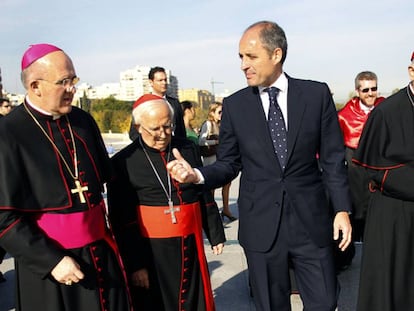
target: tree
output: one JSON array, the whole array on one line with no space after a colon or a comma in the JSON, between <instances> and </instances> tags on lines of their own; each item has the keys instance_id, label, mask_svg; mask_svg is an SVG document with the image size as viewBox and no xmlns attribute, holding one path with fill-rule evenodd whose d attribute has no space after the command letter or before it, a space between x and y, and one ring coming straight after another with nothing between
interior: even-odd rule
<instances>
[{"instance_id":1,"label":"tree","mask_svg":"<svg viewBox=\"0 0 414 311\"><path fill-rule=\"evenodd\" d=\"M121 133L127 132L129 129L129 125L131 121L132 102L122 101L117 100L112 96L104 99L100 99L92 100L90 104L90 112L96 121L101 132L109 132L109 131Z\"/></svg>"}]
</instances>

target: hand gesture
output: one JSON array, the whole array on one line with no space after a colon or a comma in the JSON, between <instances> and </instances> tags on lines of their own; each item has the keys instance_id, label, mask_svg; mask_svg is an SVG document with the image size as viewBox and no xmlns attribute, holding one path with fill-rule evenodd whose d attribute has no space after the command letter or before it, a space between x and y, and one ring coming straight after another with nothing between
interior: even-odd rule
<instances>
[{"instance_id":1,"label":"hand gesture","mask_svg":"<svg viewBox=\"0 0 414 311\"><path fill-rule=\"evenodd\" d=\"M199 177L195 171L190 165L182 156L178 150L174 147L173 153L175 160L170 161L167 165L167 169L172 177L176 180L181 183L199 183Z\"/></svg>"}]
</instances>

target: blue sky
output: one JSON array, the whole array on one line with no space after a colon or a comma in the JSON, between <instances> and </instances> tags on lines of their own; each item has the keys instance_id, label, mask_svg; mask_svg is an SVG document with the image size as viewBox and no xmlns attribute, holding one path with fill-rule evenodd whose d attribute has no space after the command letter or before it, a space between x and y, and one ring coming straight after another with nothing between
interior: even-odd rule
<instances>
[{"instance_id":1,"label":"blue sky","mask_svg":"<svg viewBox=\"0 0 414 311\"><path fill-rule=\"evenodd\" d=\"M241 34L246 27L259 20L271 20L277 22L285 31L288 38L288 55L283 69L291 76L328 82L337 102L346 99L352 90L355 75L362 70L371 70L378 74L380 92L387 93L408 83L407 65L414 48L414 1L410 0L339 0L335 1L321 0L308 1L300 0L281 1L277 0L172 0L168 1L114 0L73 0L69 1L43 0L0 0L0 67L2 71L4 88L9 92L24 92L19 79L21 56L30 44L45 42L54 44L65 50L72 58L81 81L96 86L106 82L119 82L119 72L139 65L152 66L159 65L171 70L178 79L180 88L198 88L211 90L211 80L223 82L214 86L215 92L234 91L246 85L238 57L238 45Z\"/></svg>"}]
</instances>

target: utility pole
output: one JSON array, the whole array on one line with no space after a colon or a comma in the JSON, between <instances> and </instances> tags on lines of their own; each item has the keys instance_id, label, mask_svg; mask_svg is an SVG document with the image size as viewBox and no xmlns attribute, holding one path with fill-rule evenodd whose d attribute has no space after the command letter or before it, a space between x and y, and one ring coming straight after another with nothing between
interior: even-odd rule
<instances>
[{"instance_id":1,"label":"utility pole","mask_svg":"<svg viewBox=\"0 0 414 311\"><path fill-rule=\"evenodd\" d=\"M224 84L224 82L215 81L212 77L211 79L212 93L212 94L215 98L215 92L214 88L215 84Z\"/></svg>"}]
</instances>

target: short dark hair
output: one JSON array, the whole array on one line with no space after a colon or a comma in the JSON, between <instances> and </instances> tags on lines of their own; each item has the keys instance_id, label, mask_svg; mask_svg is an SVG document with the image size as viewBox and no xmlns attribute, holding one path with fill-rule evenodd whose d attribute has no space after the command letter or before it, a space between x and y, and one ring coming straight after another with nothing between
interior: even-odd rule
<instances>
[{"instance_id":1,"label":"short dark hair","mask_svg":"<svg viewBox=\"0 0 414 311\"><path fill-rule=\"evenodd\" d=\"M377 75L373 72L369 71L363 71L359 73L358 73L355 79L355 89L358 89L360 86L359 82L363 80L374 81L378 81Z\"/></svg>"},{"instance_id":2,"label":"short dark hair","mask_svg":"<svg viewBox=\"0 0 414 311\"><path fill-rule=\"evenodd\" d=\"M0 97L0 108L2 106L4 102L10 103L10 100L8 98L4 97Z\"/></svg>"},{"instance_id":3,"label":"short dark hair","mask_svg":"<svg viewBox=\"0 0 414 311\"><path fill-rule=\"evenodd\" d=\"M253 24L248 27L245 31L246 32L251 29L257 27L261 28L259 32L260 39L263 46L269 53L269 56L276 48L280 48L282 51L282 56L281 63L283 64L286 58L287 54L288 45L286 36L284 31L276 22L269 21L263 20L265 21L260 21Z\"/></svg>"},{"instance_id":4,"label":"short dark hair","mask_svg":"<svg viewBox=\"0 0 414 311\"><path fill-rule=\"evenodd\" d=\"M187 109L190 109L195 106L194 102L193 102L186 100L187 101L183 101L180 103L182 108L183 112Z\"/></svg>"},{"instance_id":5,"label":"short dark hair","mask_svg":"<svg viewBox=\"0 0 414 311\"><path fill-rule=\"evenodd\" d=\"M154 77L155 73L160 72L164 72L165 74L165 69L163 67L155 66L157 67L152 67L149 72L148 76L149 80L154 80Z\"/></svg>"}]
</instances>

